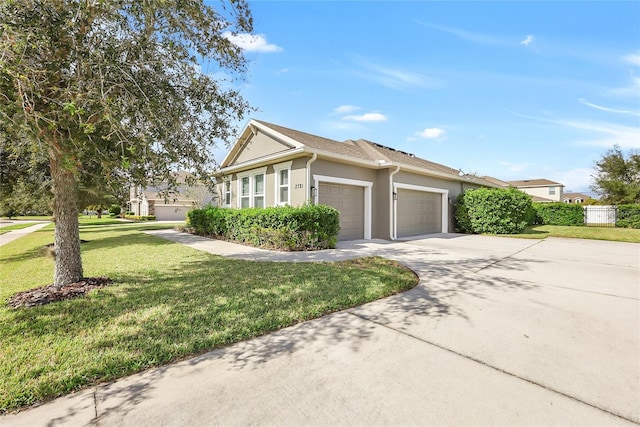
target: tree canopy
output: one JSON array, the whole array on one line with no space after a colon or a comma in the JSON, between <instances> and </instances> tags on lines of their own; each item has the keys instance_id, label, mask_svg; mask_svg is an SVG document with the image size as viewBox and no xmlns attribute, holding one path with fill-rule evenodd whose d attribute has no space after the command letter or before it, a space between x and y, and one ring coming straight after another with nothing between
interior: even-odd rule
<instances>
[{"instance_id":1,"label":"tree canopy","mask_svg":"<svg viewBox=\"0 0 640 427\"><path fill-rule=\"evenodd\" d=\"M212 75L226 75L230 83L245 73L246 61L240 48L230 42L228 34L252 32L252 17L245 0L222 1L217 9L198 0L162 1L132 0L5 0L0 5L0 124L0 151L10 156L23 151L46 157L54 201L56 264L54 283L58 286L78 281L82 276L77 218L79 183L129 182L140 186L156 179L173 183L172 171L178 168L194 171L194 176L204 178L214 163L212 148L214 144L229 141L236 131L236 124L244 118L249 106L232 84L216 79Z\"/></svg>"},{"instance_id":2,"label":"tree canopy","mask_svg":"<svg viewBox=\"0 0 640 427\"><path fill-rule=\"evenodd\" d=\"M630 149L626 156L618 145L611 149L599 160L595 162L596 168L596 172L593 178L592 190L599 194L602 202L610 204L629 204L640 203L640 151L636 149Z\"/></svg>"}]
</instances>

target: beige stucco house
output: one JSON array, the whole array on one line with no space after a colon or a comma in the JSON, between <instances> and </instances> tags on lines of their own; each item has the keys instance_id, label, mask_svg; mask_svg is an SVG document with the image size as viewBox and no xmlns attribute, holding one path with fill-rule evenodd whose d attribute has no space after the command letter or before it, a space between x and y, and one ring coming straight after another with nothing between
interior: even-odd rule
<instances>
[{"instance_id":1,"label":"beige stucco house","mask_svg":"<svg viewBox=\"0 0 640 427\"><path fill-rule=\"evenodd\" d=\"M591 199L591 197L582 193L565 193L564 192L562 201L565 203L570 203L581 204L586 202Z\"/></svg>"},{"instance_id":2,"label":"beige stucco house","mask_svg":"<svg viewBox=\"0 0 640 427\"><path fill-rule=\"evenodd\" d=\"M257 120L250 120L216 172L220 206L232 208L266 207L282 205L302 205L308 202L333 206L339 210L341 230L339 240L383 238L390 239L432 233L445 233L453 231L453 205L458 195L466 189L494 185L478 177L465 175L455 169L419 158L411 154L380 145L363 139L340 142Z\"/></svg>"},{"instance_id":3,"label":"beige stucco house","mask_svg":"<svg viewBox=\"0 0 640 427\"><path fill-rule=\"evenodd\" d=\"M202 184L187 185L187 178L188 173L184 171L180 171L175 174L178 185L173 191L167 191L168 183L162 182L147 187L131 186L129 190L130 194L129 200L127 204L127 209L135 215L145 216L150 215L155 216L158 221L164 220L175 221L184 221L189 210L209 204L214 203L214 195Z\"/></svg>"},{"instance_id":4,"label":"beige stucco house","mask_svg":"<svg viewBox=\"0 0 640 427\"><path fill-rule=\"evenodd\" d=\"M563 184L545 179L532 179L530 180L507 181L508 184L519 189L524 192L532 196L533 201L546 203L555 202L559 202L563 200L563 190L564 186Z\"/></svg>"}]
</instances>

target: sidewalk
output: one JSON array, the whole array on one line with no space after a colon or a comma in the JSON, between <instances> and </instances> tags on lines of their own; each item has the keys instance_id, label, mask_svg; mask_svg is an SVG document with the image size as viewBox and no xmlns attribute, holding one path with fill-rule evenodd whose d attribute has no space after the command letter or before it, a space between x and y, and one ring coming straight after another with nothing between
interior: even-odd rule
<instances>
[{"instance_id":1,"label":"sidewalk","mask_svg":"<svg viewBox=\"0 0 640 427\"><path fill-rule=\"evenodd\" d=\"M17 230L13 230L6 233L0 235L0 247L8 243L26 235L38 230L44 227L50 223L50 221L45 222L41 222L32 226Z\"/></svg>"}]
</instances>

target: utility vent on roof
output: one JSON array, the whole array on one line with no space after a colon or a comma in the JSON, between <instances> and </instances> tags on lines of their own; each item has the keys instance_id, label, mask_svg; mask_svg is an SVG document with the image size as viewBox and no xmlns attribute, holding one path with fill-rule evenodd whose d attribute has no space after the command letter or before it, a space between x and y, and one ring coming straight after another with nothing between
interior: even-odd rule
<instances>
[{"instance_id":1,"label":"utility vent on roof","mask_svg":"<svg viewBox=\"0 0 640 427\"><path fill-rule=\"evenodd\" d=\"M373 142L370 143L373 144L373 145L381 148L396 152L406 155L410 157L416 157L415 154L410 153L385 146L384 145Z\"/></svg>"}]
</instances>

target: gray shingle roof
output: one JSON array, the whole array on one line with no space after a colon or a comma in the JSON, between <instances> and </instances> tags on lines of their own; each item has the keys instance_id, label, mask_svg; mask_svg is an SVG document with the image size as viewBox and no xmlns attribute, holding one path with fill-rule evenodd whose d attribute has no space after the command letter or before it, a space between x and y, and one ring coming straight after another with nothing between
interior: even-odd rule
<instances>
[{"instance_id":1,"label":"gray shingle roof","mask_svg":"<svg viewBox=\"0 0 640 427\"><path fill-rule=\"evenodd\" d=\"M402 165L410 166L428 171L449 175L453 178L467 180L486 185L493 185L479 177L476 177L464 179L459 176L459 170L440 164L423 159L364 139L360 139L356 141L350 140L341 142L299 131L256 119L255 121L301 143L309 148L370 161L374 162L385 161Z\"/></svg>"}]
</instances>

